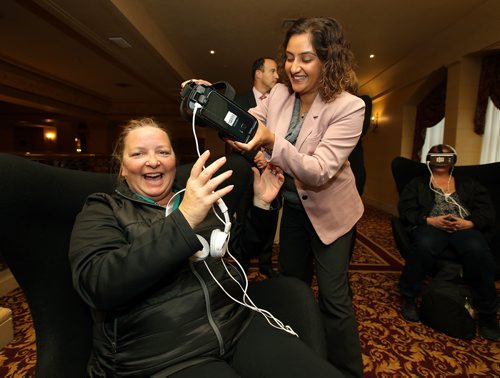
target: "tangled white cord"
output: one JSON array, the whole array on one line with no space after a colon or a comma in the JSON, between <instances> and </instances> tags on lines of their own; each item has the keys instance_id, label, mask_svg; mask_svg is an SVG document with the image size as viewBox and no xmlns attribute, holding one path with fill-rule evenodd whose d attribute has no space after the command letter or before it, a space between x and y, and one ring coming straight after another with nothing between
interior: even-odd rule
<instances>
[{"instance_id":1,"label":"tangled white cord","mask_svg":"<svg viewBox=\"0 0 500 378\"><path fill-rule=\"evenodd\" d=\"M248 287L248 279L241 265L235 257L227 250L227 254L236 262L244 278L245 284L245 288L242 287L240 282L230 273L224 259L221 259L226 271L232 280L239 286L243 293L242 301L238 300L229 294L219 282L211 271L206 261L203 261L210 275L225 294L231 299L237 303L263 315L270 326L284 331L299 338L297 333L288 325L286 325L268 311L260 308L256 306L247 293ZM192 130L195 142L198 158L201 154L199 149L199 145L196 133L195 122L195 117L198 110L202 108L201 104L195 103L194 106L192 120ZM217 213L212 204L212 209L219 220L224 224L226 224ZM229 232L228 238L230 238L230 234Z\"/></svg>"},{"instance_id":2,"label":"tangled white cord","mask_svg":"<svg viewBox=\"0 0 500 378\"><path fill-rule=\"evenodd\" d=\"M429 162L426 163L427 167L430 173L429 188L435 193L439 195L444 197L445 201L454 205L458 208L459 214L461 218L465 218L469 213L466 209L459 204L451 195L450 190L450 184L454 167L454 165L449 173L449 176L447 184L447 190L445 191L441 189L441 192L433 188L432 182L434 178L432 170L430 166Z\"/></svg>"}]
</instances>

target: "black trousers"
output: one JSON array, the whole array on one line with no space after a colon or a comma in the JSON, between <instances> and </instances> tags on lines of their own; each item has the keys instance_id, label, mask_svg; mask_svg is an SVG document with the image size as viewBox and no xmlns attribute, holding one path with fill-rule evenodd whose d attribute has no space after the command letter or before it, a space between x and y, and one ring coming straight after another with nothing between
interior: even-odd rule
<instances>
[{"instance_id":1,"label":"black trousers","mask_svg":"<svg viewBox=\"0 0 500 378\"><path fill-rule=\"evenodd\" d=\"M229 378L244 377L253 378L257 377L264 378L276 378L280 377L295 378L311 377L320 378L327 378L344 377L341 373L327 361L318 356L304 343L298 338L285 332L271 327L261 315L256 315L239 340L230 358L215 360L190 367L169 376L173 378L195 378L206 377Z\"/></svg>"},{"instance_id":2,"label":"black trousers","mask_svg":"<svg viewBox=\"0 0 500 378\"><path fill-rule=\"evenodd\" d=\"M356 319L349 292L348 269L351 252L354 229L350 231L329 245L323 244L317 235L307 215L304 210L289 206L285 203L282 216L280 231L280 241L279 270L281 274L298 278L310 285L313 274L313 259L318 282L319 292L319 303L323 316L325 331L327 336L328 360L346 376L357 377L363 377L362 356Z\"/></svg>"},{"instance_id":3,"label":"black trousers","mask_svg":"<svg viewBox=\"0 0 500 378\"><path fill-rule=\"evenodd\" d=\"M495 262L489 246L482 233L475 229L462 230L453 233L449 233L428 225L422 225L415 228L412 232L413 243L400 279L399 286L401 294L408 297L415 297L419 295L424 278L432 272L435 262L442 254L446 248L452 248L462 264L464 280L470 285L473 293L473 305L479 313L488 314L495 314L498 310L498 297L495 286Z\"/></svg>"}]
</instances>

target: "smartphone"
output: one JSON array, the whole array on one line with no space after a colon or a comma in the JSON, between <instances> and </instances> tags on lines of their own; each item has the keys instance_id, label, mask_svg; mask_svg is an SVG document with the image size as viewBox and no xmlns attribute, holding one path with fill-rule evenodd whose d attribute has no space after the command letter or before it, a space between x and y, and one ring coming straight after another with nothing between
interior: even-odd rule
<instances>
[{"instance_id":1,"label":"smartphone","mask_svg":"<svg viewBox=\"0 0 500 378\"><path fill-rule=\"evenodd\" d=\"M192 116L196 103L201 106L196 115L196 124L199 126L208 126L217 130L223 136L236 141L247 143L254 137L258 127L258 122L256 118L225 96L212 87L201 84L198 85L193 82L186 85L181 92L182 99L180 108L181 114L188 122Z\"/></svg>"},{"instance_id":2,"label":"smartphone","mask_svg":"<svg viewBox=\"0 0 500 378\"><path fill-rule=\"evenodd\" d=\"M258 126L258 122L256 118L233 102L218 92L214 90L208 93L205 104L200 111L200 117L205 122L209 121L209 126L213 127L231 139L237 141L244 143L248 143L254 136Z\"/></svg>"}]
</instances>

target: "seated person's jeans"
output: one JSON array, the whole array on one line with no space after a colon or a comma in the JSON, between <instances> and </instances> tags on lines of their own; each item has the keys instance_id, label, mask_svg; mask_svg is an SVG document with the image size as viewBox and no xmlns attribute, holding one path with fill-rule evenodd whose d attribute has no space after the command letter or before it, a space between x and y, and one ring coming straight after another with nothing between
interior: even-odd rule
<instances>
[{"instance_id":1,"label":"seated person's jeans","mask_svg":"<svg viewBox=\"0 0 500 378\"><path fill-rule=\"evenodd\" d=\"M496 313L498 309L498 298L495 286L495 266L494 259L487 242L482 233L474 229L463 230L452 233L443 231L428 225L420 225L412 230L412 247L406 259L406 264L400 279L399 287L402 295L408 297L418 297L424 277L431 273L435 262L448 247L456 253L458 261L462 263L464 280L471 286L473 293L473 305L480 313L489 314Z\"/></svg>"}]
</instances>

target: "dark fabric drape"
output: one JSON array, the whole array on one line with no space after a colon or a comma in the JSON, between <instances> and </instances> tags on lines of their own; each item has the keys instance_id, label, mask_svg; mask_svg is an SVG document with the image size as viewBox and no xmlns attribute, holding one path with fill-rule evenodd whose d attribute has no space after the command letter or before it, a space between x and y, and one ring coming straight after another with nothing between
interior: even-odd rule
<instances>
[{"instance_id":1,"label":"dark fabric drape","mask_svg":"<svg viewBox=\"0 0 500 378\"><path fill-rule=\"evenodd\" d=\"M482 63L481 72L474 123L474 129L475 133L480 135L484 134L486 109L487 110L488 98L491 98L496 108L500 109L500 53L496 53L496 54L484 57Z\"/></svg>"},{"instance_id":2,"label":"dark fabric drape","mask_svg":"<svg viewBox=\"0 0 500 378\"><path fill-rule=\"evenodd\" d=\"M446 96L447 80L445 79L436 86L417 106L417 110L413 143L412 160L420 160L420 153L425 141L425 137L426 129L435 125L442 120L445 115L445 106Z\"/></svg>"}]
</instances>

